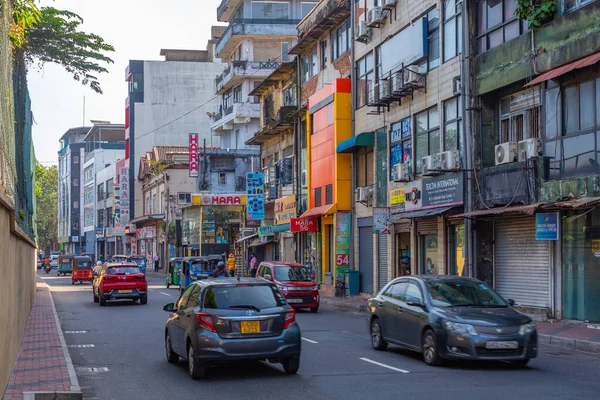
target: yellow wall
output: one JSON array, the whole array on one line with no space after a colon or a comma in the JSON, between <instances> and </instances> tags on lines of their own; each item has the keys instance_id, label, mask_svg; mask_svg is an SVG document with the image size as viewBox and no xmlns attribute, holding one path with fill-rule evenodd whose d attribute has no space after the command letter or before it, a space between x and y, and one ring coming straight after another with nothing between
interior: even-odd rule
<instances>
[{"instance_id":1,"label":"yellow wall","mask_svg":"<svg viewBox=\"0 0 600 400\"><path fill-rule=\"evenodd\" d=\"M335 162L335 178L334 197L336 200L338 210L343 211L350 211L352 202L351 161L351 154L340 154L336 153ZM336 146L341 142L350 138L352 134L351 125L351 94L337 92L334 96L334 132Z\"/></svg>"},{"instance_id":2,"label":"yellow wall","mask_svg":"<svg viewBox=\"0 0 600 400\"><path fill-rule=\"evenodd\" d=\"M322 251L321 262L321 266L322 282L325 283L325 274L331 270L329 263L329 250L330 252L329 243L329 232L327 226L329 225L333 225L335 219L331 216L327 217L321 217L321 230L322 234L321 236L322 240L321 247ZM335 251L332 248L331 251Z\"/></svg>"}]
</instances>

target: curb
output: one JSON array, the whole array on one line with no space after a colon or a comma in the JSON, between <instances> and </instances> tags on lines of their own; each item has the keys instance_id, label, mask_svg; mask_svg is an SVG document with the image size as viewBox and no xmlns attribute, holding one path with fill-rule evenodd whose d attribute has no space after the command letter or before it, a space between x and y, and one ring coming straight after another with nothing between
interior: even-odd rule
<instances>
[{"instance_id":1,"label":"curb","mask_svg":"<svg viewBox=\"0 0 600 400\"><path fill-rule=\"evenodd\" d=\"M334 308L340 310L360 312L367 312L367 306L358 304L350 304L331 300L322 298L320 300L320 304L328 308Z\"/></svg>"},{"instance_id":2,"label":"curb","mask_svg":"<svg viewBox=\"0 0 600 400\"><path fill-rule=\"evenodd\" d=\"M81 388L79 384L77 376L75 371L74 366L70 357L62 329L60 323L52 293L48 284L42 279L42 280L47 287L51 301L51 304L56 324L61 345L65 359L65 360L71 383L70 391L77 392L81 397Z\"/></svg>"},{"instance_id":3,"label":"curb","mask_svg":"<svg viewBox=\"0 0 600 400\"><path fill-rule=\"evenodd\" d=\"M558 347L585 352L592 353L600 353L600 343L583 340L567 338L542 334L538 334L541 343L550 346L554 347Z\"/></svg>"}]
</instances>

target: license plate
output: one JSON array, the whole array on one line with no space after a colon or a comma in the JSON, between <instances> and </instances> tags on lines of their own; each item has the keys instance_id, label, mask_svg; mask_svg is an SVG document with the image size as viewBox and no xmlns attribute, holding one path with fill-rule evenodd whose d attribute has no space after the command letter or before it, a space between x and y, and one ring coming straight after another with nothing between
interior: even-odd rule
<instances>
[{"instance_id":1,"label":"license plate","mask_svg":"<svg viewBox=\"0 0 600 400\"><path fill-rule=\"evenodd\" d=\"M260 321L241 321L241 333L243 334L260 333Z\"/></svg>"},{"instance_id":2,"label":"license plate","mask_svg":"<svg viewBox=\"0 0 600 400\"><path fill-rule=\"evenodd\" d=\"M133 293L132 292L132 290L118 290L117 292L121 294Z\"/></svg>"},{"instance_id":3,"label":"license plate","mask_svg":"<svg viewBox=\"0 0 600 400\"><path fill-rule=\"evenodd\" d=\"M287 299L287 302L290 303L301 303L304 301L301 299Z\"/></svg>"},{"instance_id":4,"label":"license plate","mask_svg":"<svg viewBox=\"0 0 600 400\"><path fill-rule=\"evenodd\" d=\"M518 342L514 341L487 341L485 345L486 350L487 349L517 349L518 347Z\"/></svg>"}]
</instances>

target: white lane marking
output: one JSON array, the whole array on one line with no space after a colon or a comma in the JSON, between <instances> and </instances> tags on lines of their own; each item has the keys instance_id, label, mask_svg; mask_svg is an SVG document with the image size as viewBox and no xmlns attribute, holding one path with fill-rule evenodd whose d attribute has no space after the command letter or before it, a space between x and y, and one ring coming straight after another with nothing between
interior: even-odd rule
<instances>
[{"instance_id":1,"label":"white lane marking","mask_svg":"<svg viewBox=\"0 0 600 400\"><path fill-rule=\"evenodd\" d=\"M406 374L410 373L409 372L409 371L390 366L367 358L361 357L360 360L367 362L392 370Z\"/></svg>"},{"instance_id":2,"label":"white lane marking","mask_svg":"<svg viewBox=\"0 0 600 400\"><path fill-rule=\"evenodd\" d=\"M64 331L65 334L80 334L87 333L87 331L83 330L79 331Z\"/></svg>"},{"instance_id":3,"label":"white lane marking","mask_svg":"<svg viewBox=\"0 0 600 400\"><path fill-rule=\"evenodd\" d=\"M106 367L78 367L77 370L81 372L107 372L110 370Z\"/></svg>"},{"instance_id":4,"label":"white lane marking","mask_svg":"<svg viewBox=\"0 0 600 400\"><path fill-rule=\"evenodd\" d=\"M69 345L66 347L73 348L93 348L96 346L93 344L80 344L78 345Z\"/></svg>"},{"instance_id":5,"label":"white lane marking","mask_svg":"<svg viewBox=\"0 0 600 400\"><path fill-rule=\"evenodd\" d=\"M158 292L166 296L169 296L170 298L171 295L167 293L162 292Z\"/></svg>"},{"instance_id":6,"label":"white lane marking","mask_svg":"<svg viewBox=\"0 0 600 400\"><path fill-rule=\"evenodd\" d=\"M318 342L313 340L302 337L301 338L301 339L307 342L314 344L318 344Z\"/></svg>"}]
</instances>

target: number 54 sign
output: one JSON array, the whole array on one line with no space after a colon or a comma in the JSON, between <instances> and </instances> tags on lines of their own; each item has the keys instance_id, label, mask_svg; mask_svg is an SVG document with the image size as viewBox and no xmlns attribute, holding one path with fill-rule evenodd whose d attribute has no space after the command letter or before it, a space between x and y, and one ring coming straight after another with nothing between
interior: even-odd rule
<instances>
[{"instance_id":1,"label":"number 54 sign","mask_svg":"<svg viewBox=\"0 0 600 400\"><path fill-rule=\"evenodd\" d=\"M349 254L337 254L336 257L336 266L348 266L350 265L350 261Z\"/></svg>"}]
</instances>

